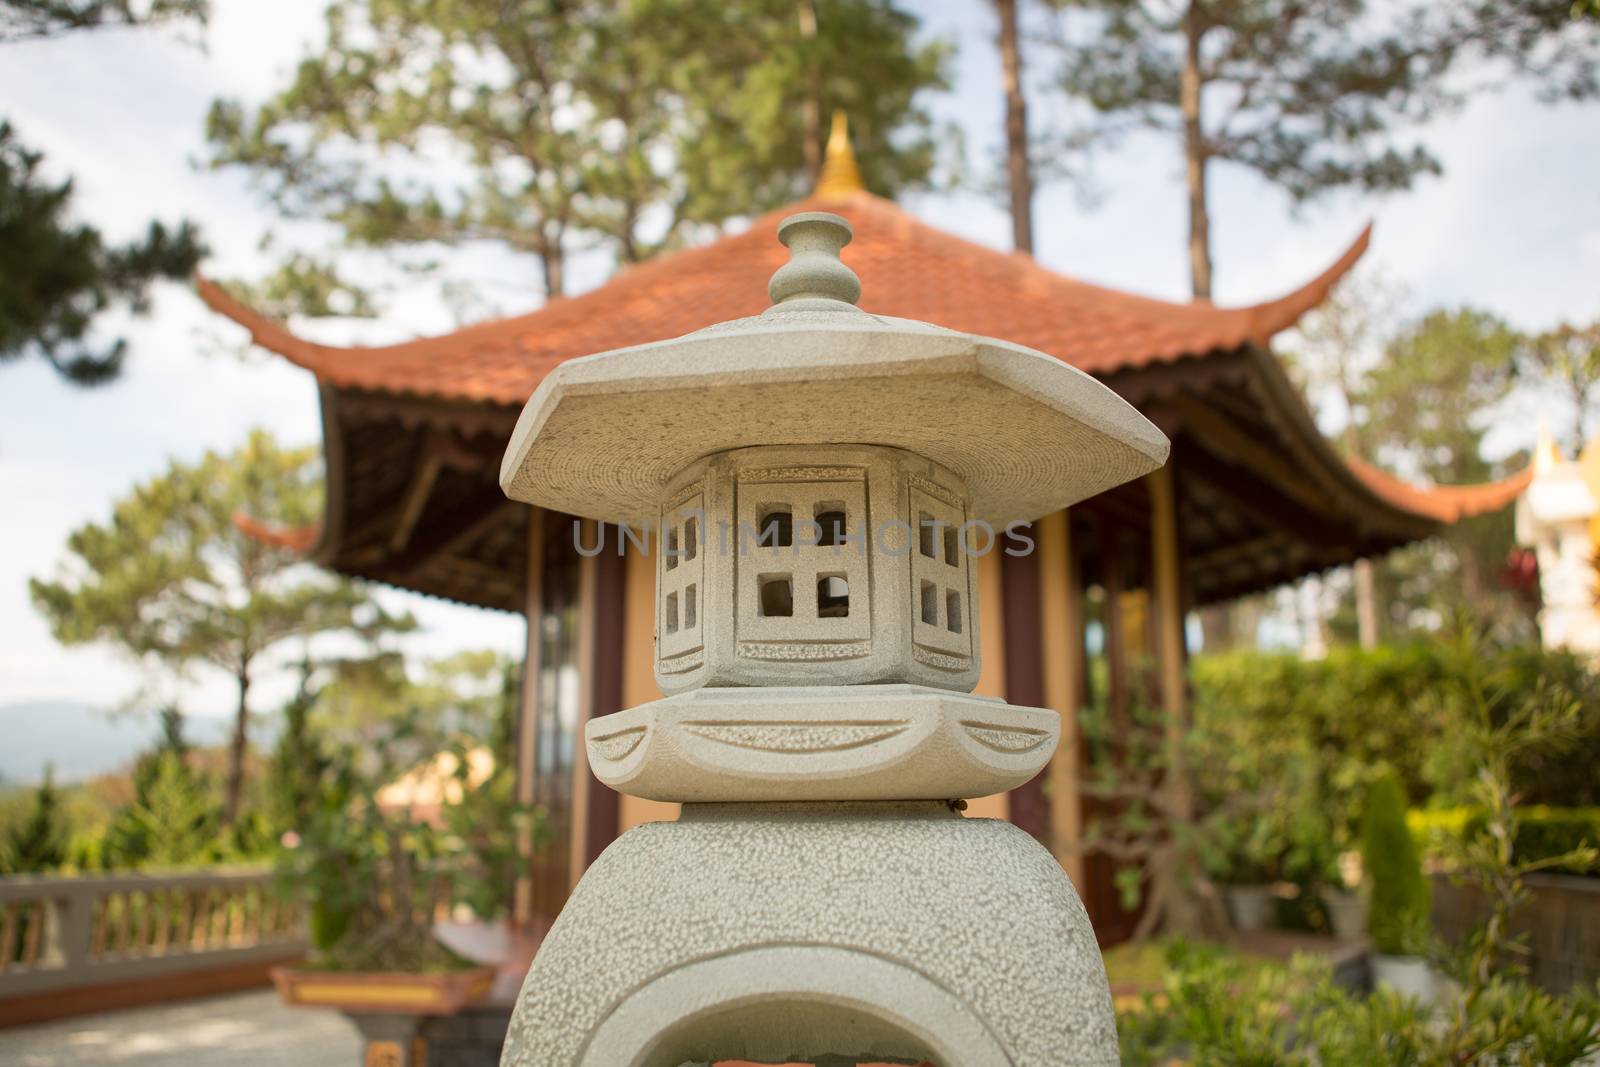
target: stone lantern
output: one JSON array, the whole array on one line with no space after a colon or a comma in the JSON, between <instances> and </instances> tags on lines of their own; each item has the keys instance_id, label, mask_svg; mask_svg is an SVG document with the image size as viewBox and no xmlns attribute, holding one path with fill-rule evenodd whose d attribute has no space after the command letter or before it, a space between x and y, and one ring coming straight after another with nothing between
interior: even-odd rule
<instances>
[{"instance_id":1,"label":"stone lantern","mask_svg":"<svg viewBox=\"0 0 1600 1067\"><path fill-rule=\"evenodd\" d=\"M588 761L599 780L629 795L684 803L680 820L630 829L590 867L541 946L514 1014L502 1062L509 1066L670 1067L735 1059L775 1063L933 1062L942 1066L1116 1064L1115 1024L1103 964L1083 906L1051 853L1007 822L964 818L960 801L1021 786L1046 766L1060 736L1057 714L970 694L979 675L976 556L1030 547L1007 530L1159 467L1169 446L1162 434L1110 390L1060 361L1016 345L859 310L860 283L839 257L851 229L834 214L793 215L777 231L792 257L770 280L771 309L676 339L566 362L547 377L525 407L505 457L500 483L513 499L652 532L657 541L656 676L666 697L586 724Z\"/></svg>"}]
</instances>

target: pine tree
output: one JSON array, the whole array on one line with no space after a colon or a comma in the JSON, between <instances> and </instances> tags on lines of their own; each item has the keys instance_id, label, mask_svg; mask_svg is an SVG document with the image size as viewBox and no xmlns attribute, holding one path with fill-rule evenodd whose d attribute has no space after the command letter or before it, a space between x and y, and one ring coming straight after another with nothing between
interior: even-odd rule
<instances>
[{"instance_id":1,"label":"pine tree","mask_svg":"<svg viewBox=\"0 0 1600 1067\"><path fill-rule=\"evenodd\" d=\"M1053 0L1065 12L1058 40L1060 89L1092 111L1091 120L1061 136L1052 149L1063 156L1114 144L1133 132L1154 131L1181 146L1188 208L1188 251L1193 296L1210 300L1214 285L1208 188L1214 163L1249 169L1302 204L1339 187L1388 192L1408 188L1419 175L1439 172L1440 162L1415 138L1416 125L1462 102L1462 91L1447 78L1466 59L1500 60L1554 96L1584 100L1600 93L1596 72L1600 24L1570 19L1566 5L1536 0L1483 0L1462 4L1390 6L1379 12L1362 0L1304 3L1299 0L1177 0Z\"/></svg>"},{"instance_id":2,"label":"pine tree","mask_svg":"<svg viewBox=\"0 0 1600 1067\"><path fill-rule=\"evenodd\" d=\"M196 464L174 462L165 473L141 485L115 504L110 522L84 524L67 539L69 557L54 580L31 580L29 592L59 641L72 644L106 641L136 658L157 661L176 673L200 663L229 674L236 684L237 702L224 795L224 823L232 824L240 809L250 716L249 696L266 653L286 640L333 632L382 633L408 630L415 625L409 616L390 617L364 590L347 581L309 570L298 552L261 541L236 526L237 514L295 528L316 522L321 506L321 480L313 448L284 449L265 431L256 430L231 456L208 453Z\"/></svg>"},{"instance_id":3,"label":"pine tree","mask_svg":"<svg viewBox=\"0 0 1600 1067\"><path fill-rule=\"evenodd\" d=\"M1392 771L1378 778L1370 788L1362 818L1362 862L1372 883L1369 924L1375 947L1382 953L1397 955L1412 953L1426 933L1430 892L1415 842L1405 822L1406 799L1398 778Z\"/></svg>"},{"instance_id":4,"label":"pine tree","mask_svg":"<svg viewBox=\"0 0 1600 1067\"><path fill-rule=\"evenodd\" d=\"M43 155L21 143L10 123L0 118L0 273L0 363L38 354L68 380L80 385L102 384L118 375L126 355L126 340L118 338L101 347L90 344L91 329L104 313L116 307L142 315L150 306L149 289L160 279L186 279L205 252L196 228L186 221L173 228L153 221L142 239L119 247L108 246L97 228L71 220L72 180L50 183L39 173ZM210 5L204 0L0 0L0 45L110 26L127 26L170 20L205 20Z\"/></svg>"},{"instance_id":5,"label":"pine tree","mask_svg":"<svg viewBox=\"0 0 1600 1067\"><path fill-rule=\"evenodd\" d=\"M186 222L171 230L156 221L141 241L120 247L108 247L96 228L69 220L73 186L70 179L54 185L38 174L42 156L21 144L10 124L0 119L0 247L6 251L0 258L0 363L35 354L44 358L64 377L77 384L94 386L117 376L126 354L126 341L120 338L97 350L90 345L89 334L97 319L110 308L121 306L137 314L149 311L149 287L158 279L185 279L204 253L196 229Z\"/></svg>"},{"instance_id":6,"label":"pine tree","mask_svg":"<svg viewBox=\"0 0 1600 1067\"><path fill-rule=\"evenodd\" d=\"M43 780L33 793L32 805L26 818L8 833L0 848L0 873L12 874L46 872L60 867L65 858L66 831L61 810L59 793L54 784L53 767L47 766Z\"/></svg>"},{"instance_id":7,"label":"pine tree","mask_svg":"<svg viewBox=\"0 0 1600 1067\"><path fill-rule=\"evenodd\" d=\"M397 249L489 242L536 258L547 297L564 294L569 252L598 242L628 264L684 239L691 230L776 206L808 191L823 137L818 116L838 107L849 113L866 182L883 195L924 182L933 166L932 122L916 101L920 91L943 86L944 46L913 43L916 21L884 0L595 0L574 4L545 0L384 3L373 0L336 0L327 10L327 45L301 61L290 84L257 110L219 100L206 123L214 166L245 166L286 214L334 221L351 245ZM274 282L280 290L310 292L309 309L344 282L304 264ZM814 33L799 32L809 15Z\"/></svg>"},{"instance_id":8,"label":"pine tree","mask_svg":"<svg viewBox=\"0 0 1600 1067\"><path fill-rule=\"evenodd\" d=\"M284 833L299 832L306 826L321 795L321 780L331 764L311 717L318 695L311 683L312 665L308 660L302 664L301 683L295 694L283 708L283 722L268 772L267 805L272 831L281 838Z\"/></svg>"}]
</instances>

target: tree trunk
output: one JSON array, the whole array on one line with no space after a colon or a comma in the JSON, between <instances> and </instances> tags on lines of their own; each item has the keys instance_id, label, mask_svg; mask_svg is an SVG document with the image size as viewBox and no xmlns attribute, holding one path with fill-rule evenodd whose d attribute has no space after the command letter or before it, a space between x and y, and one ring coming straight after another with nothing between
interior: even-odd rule
<instances>
[{"instance_id":1,"label":"tree trunk","mask_svg":"<svg viewBox=\"0 0 1600 1067\"><path fill-rule=\"evenodd\" d=\"M798 11L800 35L806 43L807 85L805 97L802 102L803 144L803 158L809 183L814 187L820 175L823 163L821 73L813 53L818 35L818 19L815 0L799 0Z\"/></svg>"},{"instance_id":2,"label":"tree trunk","mask_svg":"<svg viewBox=\"0 0 1600 1067\"><path fill-rule=\"evenodd\" d=\"M1376 647L1379 641L1379 617L1377 603L1377 594L1374 563L1369 559L1359 559L1353 566L1354 586L1359 644L1362 649L1371 649Z\"/></svg>"},{"instance_id":3,"label":"tree trunk","mask_svg":"<svg viewBox=\"0 0 1600 1067\"><path fill-rule=\"evenodd\" d=\"M229 749L223 816L224 825L232 826L237 818L241 801L245 754L247 746L248 712L247 699L251 681L248 664L242 666L238 675L238 702L234 727Z\"/></svg>"},{"instance_id":4,"label":"tree trunk","mask_svg":"<svg viewBox=\"0 0 1600 1067\"><path fill-rule=\"evenodd\" d=\"M1201 110L1202 80L1200 68L1201 42L1204 31L1196 6L1192 3L1184 19L1185 55L1180 82L1180 102L1184 126L1185 173L1189 204L1189 230L1188 243L1192 282L1192 295L1197 299L1211 300L1212 296L1212 273L1207 206L1206 181L1207 149L1205 144Z\"/></svg>"},{"instance_id":5,"label":"tree trunk","mask_svg":"<svg viewBox=\"0 0 1600 1067\"><path fill-rule=\"evenodd\" d=\"M541 253L541 261L546 299L548 301L559 299L564 295L564 252L558 240L551 245L547 245L545 250Z\"/></svg>"},{"instance_id":6,"label":"tree trunk","mask_svg":"<svg viewBox=\"0 0 1600 1067\"><path fill-rule=\"evenodd\" d=\"M1006 107L1007 171L1014 249L1032 255L1034 250L1031 205L1033 186L1026 117L1026 100L1023 89L1023 65L1019 42L1017 0L993 0L999 22L998 42L1001 56Z\"/></svg>"},{"instance_id":7,"label":"tree trunk","mask_svg":"<svg viewBox=\"0 0 1600 1067\"><path fill-rule=\"evenodd\" d=\"M1202 648L1208 653L1229 651L1236 645L1233 605L1231 602L1208 605L1199 609L1197 613L1200 622L1202 638Z\"/></svg>"}]
</instances>

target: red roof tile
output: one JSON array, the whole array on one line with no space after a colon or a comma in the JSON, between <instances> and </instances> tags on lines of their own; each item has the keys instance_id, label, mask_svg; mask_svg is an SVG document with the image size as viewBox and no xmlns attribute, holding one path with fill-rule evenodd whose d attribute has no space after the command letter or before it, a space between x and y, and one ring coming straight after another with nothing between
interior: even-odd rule
<instances>
[{"instance_id":1,"label":"red roof tile","mask_svg":"<svg viewBox=\"0 0 1600 1067\"><path fill-rule=\"evenodd\" d=\"M770 305L765 285L787 254L774 235L779 220L799 210L830 210L849 218L856 236L842 256L861 278L865 311L922 320L966 332L995 336L1041 350L1095 375L1267 340L1317 304L1367 248L1370 226L1328 272L1276 302L1225 310L1204 302L1178 304L1127 294L1062 276L1021 255L1004 253L966 241L919 222L887 200L859 191L840 197L814 197L760 218L742 233L632 267L594 291L548 304L532 313L480 324L445 335L380 347L335 347L308 342L238 302L213 283L199 279L200 294L213 309L247 327L255 341L337 386L512 405L522 405L549 370L568 358L674 337L725 320L757 314Z\"/></svg>"}]
</instances>

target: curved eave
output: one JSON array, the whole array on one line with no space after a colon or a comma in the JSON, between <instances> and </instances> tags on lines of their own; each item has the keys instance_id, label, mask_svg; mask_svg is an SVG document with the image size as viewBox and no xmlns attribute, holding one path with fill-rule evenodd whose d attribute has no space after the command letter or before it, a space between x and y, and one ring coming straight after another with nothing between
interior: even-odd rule
<instances>
[{"instance_id":1,"label":"curved eave","mask_svg":"<svg viewBox=\"0 0 1600 1067\"><path fill-rule=\"evenodd\" d=\"M241 511L233 514L232 523L239 532L259 543L300 555L308 555L322 538L322 525L318 523L295 527L278 525L261 520Z\"/></svg>"},{"instance_id":2,"label":"curved eave","mask_svg":"<svg viewBox=\"0 0 1600 1067\"><path fill-rule=\"evenodd\" d=\"M1455 486L1422 486L1406 481L1357 456L1343 456L1316 426L1311 412L1279 362L1266 347L1252 343L1248 349L1257 381L1271 410L1278 414L1281 428L1300 449L1303 458L1319 467L1329 478L1329 488L1343 493L1347 501L1380 520L1380 524L1404 530L1407 540L1427 536L1440 526L1499 510L1511 504L1532 479L1532 467L1495 482Z\"/></svg>"},{"instance_id":3,"label":"curved eave","mask_svg":"<svg viewBox=\"0 0 1600 1067\"><path fill-rule=\"evenodd\" d=\"M1352 243L1339 258L1319 275L1299 288L1274 300L1233 311L1241 320L1241 343L1247 340L1265 348L1273 337L1297 324L1299 320L1326 300L1334 286L1354 268L1370 246L1373 224L1369 221Z\"/></svg>"},{"instance_id":4,"label":"curved eave","mask_svg":"<svg viewBox=\"0 0 1600 1067\"><path fill-rule=\"evenodd\" d=\"M1345 461L1355 474L1376 494L1393 504L1420 515L1429 515L1442 524L1451 524L1501 510L1513 503L1530 485L1534 473L1531 465L1511 475L1496 481L1471 485L1421 486L1408 482L1356 456L1347 456Z\"/></svg>"}]
</instances>

